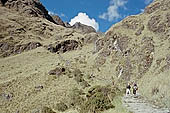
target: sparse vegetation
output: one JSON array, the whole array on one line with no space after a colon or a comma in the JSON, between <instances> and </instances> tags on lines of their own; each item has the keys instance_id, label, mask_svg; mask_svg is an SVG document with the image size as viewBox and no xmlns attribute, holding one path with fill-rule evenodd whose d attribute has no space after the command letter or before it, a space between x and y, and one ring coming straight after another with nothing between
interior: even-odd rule
<instances>
[{"instance_id":1,"label":"sparse vegetation","mask_svg":"<svg viewBox=\"0 0 170 113\"><path fill-rule=\"evenodd\" d=\"M112 104L112 101L116 95L117 91L118 92L120 91L114 90L110 87L108 86L95 86L91 88L88 91L87 96L86 94L87 99L81 107L80 113L85 113L92 112L99 113L105 110L107 110L111 108L115 108L115 105Z\"/></svg>"},{"instance_id":2,"label":"sparse vegetation","mask_svg":"<svg viewBox=\"0 0 170 113\"><path fill-rule=\"evenodd\" d=\"M111 109L115 109L116 103L113 104L114 99L115 101L116 96L120 95L121 93L119 89L114 87L108 86L102 86L98 85L90 88L86 93L82 90L75 88L73 89L71 94L70 95L71 102L70 105L71 106L75 108L79 108L77 110L81 113L86 113L91 112L100 113L106 110ZM120 99L119 101L121 101Z\"/></svg>"}]
</instances>

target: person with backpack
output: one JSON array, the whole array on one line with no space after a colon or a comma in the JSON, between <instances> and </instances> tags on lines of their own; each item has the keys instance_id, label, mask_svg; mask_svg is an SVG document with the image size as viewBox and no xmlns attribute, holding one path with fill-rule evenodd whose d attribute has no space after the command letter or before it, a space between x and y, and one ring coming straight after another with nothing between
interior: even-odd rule
<instances>
[{"instance_id":1,"label":"person with backpack","mask_svg":"<svg viewBox=\"0 0 170 113\"><path fill-rule=\"evenodd\" d=\"M130 95L130 92L131 86L129 82L126 87L126 96Z\"/></svg>"},{"instance_id":2,"label":"person with backpack","mask_svg":"<svg viewBox=\"0 0 170 113\"><path fill-rule=\"evenodd\" d=\"M135 83L134 82L133 91L133 95L136 95L138 88L137 84Z\"/></svg>"}]
</instances>

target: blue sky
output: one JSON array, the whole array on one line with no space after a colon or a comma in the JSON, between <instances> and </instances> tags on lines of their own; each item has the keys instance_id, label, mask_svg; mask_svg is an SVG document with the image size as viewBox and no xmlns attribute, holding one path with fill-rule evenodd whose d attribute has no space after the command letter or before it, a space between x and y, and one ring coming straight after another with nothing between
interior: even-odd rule
<instances>
[{"instance_id":1,"label":"blue sky","mask_svg":"<svg viewBox=\"0 0 170 113\"><path fill-rule=\"evenodd\" d=\"M73 24L76 22L80 22L84 24L89 25L95 28L96 30L104 32L108 30L112 25L120 21L127 16L132 15L138 14L142 12L142 11L148 4L152 2L152 0L40 0L42 3L50 13L56 14L60 16L63 21L66 21L71 23L69 24Z\"/></svg>"}]
</instances>

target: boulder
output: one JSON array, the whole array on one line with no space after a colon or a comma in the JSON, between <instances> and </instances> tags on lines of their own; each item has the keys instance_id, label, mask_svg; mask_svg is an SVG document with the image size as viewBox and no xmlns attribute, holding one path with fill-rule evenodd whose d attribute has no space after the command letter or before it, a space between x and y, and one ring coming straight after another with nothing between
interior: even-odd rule
<instances>
[{"instance_id":1,"label":"boulder","mask_svg":"<svg viewBox=\"0 0 170 113\"><path fill-rule=\"evenodd\" d=\"M50 73L47 74L52 75L61 75L64 71L65 73L65 68L58 68L58 67L54 69L48 72Z\"/></svg>"}]
</instances>

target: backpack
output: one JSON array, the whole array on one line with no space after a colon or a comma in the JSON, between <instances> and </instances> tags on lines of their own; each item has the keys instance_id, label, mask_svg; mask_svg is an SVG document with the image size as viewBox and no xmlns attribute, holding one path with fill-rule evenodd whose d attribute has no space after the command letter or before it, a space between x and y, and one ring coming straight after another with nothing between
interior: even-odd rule
<instances>
[{"instance_id":1,"label":"backpack","mask_svg":"<svg viewBox=\"0 0 170 113\"><path fill-rule=\"evenodd\" d=\"M133 87L134 90L138 90L138 87L136 86Z\"/></svg>"}]
</instances>

